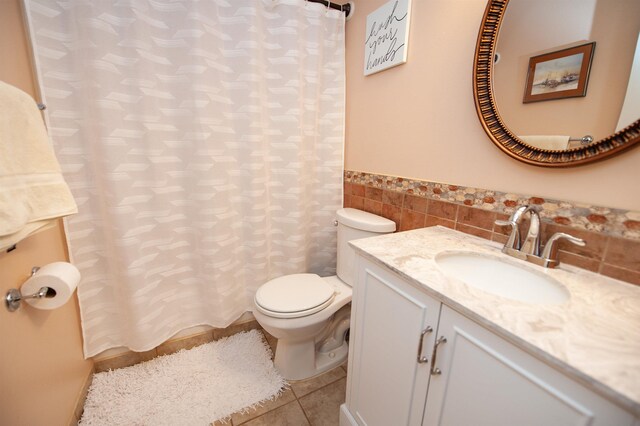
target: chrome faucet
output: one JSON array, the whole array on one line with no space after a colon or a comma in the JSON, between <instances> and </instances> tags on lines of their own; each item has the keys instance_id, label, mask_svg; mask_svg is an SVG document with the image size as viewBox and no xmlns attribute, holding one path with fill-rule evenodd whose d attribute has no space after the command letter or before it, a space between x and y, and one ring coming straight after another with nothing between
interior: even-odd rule
<instances>
[{"instance_id":1,"label":"chrome faucet","mask_svg":"<svg viewBox=\"0 0 640 426\"><path fill-rule=\"evenodd\" d=\"M500 226L511 226L511 232L508 239L502 251L507 254L526 260L526 255L531 255L538 256L540 252L540 219L536 208L529 205L525 205L518 208L507 221L497 220L495 223ZM519 226L526 212L530 214L530 225L524 241L521 242Z\"/></svg>"},{"instance_id":2,"label":"chrome faucet","mask_svg":"<svg viewBox=\"0 0 640 426\"><path fill-rule=\"evenodd\" d=\"M500 226L511 226L511 232L502 250L502 252L511 256L534 263L543 267L554 268L559 264L558 257L558 241L565 239L574 244L581 246L586 246L585 241L565 233L555 233L549 239L543 250L542 255L540 253L540 218L538 212L535 207L528 205L518 207L507 221L497 220L494 222ZM519 225L526 213L529 213L530 219L530 223L528 231L523 241L521 241Z\"/></svg>"}]
</instances>

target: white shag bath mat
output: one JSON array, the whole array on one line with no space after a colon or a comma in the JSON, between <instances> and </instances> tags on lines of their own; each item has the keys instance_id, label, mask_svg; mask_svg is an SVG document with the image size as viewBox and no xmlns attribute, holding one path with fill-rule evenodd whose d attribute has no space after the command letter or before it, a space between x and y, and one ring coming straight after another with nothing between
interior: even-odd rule
<instances>
[{"instance_id":1,"label":"white shag bath mat","mask_svg":"<svg viewBox=\"0 0 640 426\"><path fill-rule=\"evenodd\" d=\"M83 416L79 424L83 426L94 425L137 425L209 425L216 420L227 418L235 412L248 410L278 396L288 384L274 368L270 358L271 352L259 331L253 330L223 339L125 368L95 374L85 404Z\"/></svg>"}]
</instances>

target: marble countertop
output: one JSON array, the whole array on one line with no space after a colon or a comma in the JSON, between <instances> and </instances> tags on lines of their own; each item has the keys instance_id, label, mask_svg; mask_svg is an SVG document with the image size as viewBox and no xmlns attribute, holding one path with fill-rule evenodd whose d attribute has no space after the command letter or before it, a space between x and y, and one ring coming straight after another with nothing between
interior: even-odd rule
<instances>
[{"instance_id":1,"label":"marble countertop","mask_svg":"<svg viewBox=\"0 0 640 426\"><path fill-rule=\"evenodd\" d=\"M500 244L438 226L356 240L350 243L359 253L379 264L389 268L446 305L486 327L538 358L560 370L572 378L640 416L640 287L564 264L555 269L546 269L502 254ZM562 283L570 293L570 299L562 304L550 305L520 302L493 295L447 277L436 265L435 256L443 251L468 251L500 257L546 274Z\"/></svg>"}]
</instances>

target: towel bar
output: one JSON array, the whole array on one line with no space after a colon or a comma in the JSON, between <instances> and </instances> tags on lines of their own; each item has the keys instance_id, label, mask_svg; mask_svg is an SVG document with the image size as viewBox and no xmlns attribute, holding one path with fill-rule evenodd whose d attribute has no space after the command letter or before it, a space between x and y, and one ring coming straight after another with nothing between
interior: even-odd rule
<instances>
[{"instance_id":1,"label":"towel bar","mask_svg":"<svg viewBox=\"0 0 640 426\"><path fill-rule=\"evenodd\" d=\"M580 138L569 138L569 141L579 141L582 143L580 144L586 145L592 143L594 139L591 135L586 135Z\"/></svg>"}]
</instances>

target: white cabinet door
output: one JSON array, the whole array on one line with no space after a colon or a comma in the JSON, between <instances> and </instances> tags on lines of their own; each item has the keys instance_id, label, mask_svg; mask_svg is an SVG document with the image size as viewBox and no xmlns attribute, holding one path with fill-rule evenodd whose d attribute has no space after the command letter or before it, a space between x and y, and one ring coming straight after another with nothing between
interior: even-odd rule
<instances>
[{"instance_id":1,"label":"white cabinet door","mask_svg":"<svg viewBox=\"0 0 640 426\"><path fill-rule=\"evenodd\" d=\"M358 280L354 290L349 366L350 371L346 407L357 424L373 426L421 425L429 378L430 361L418 362L418 356L430 358L439 315L440 303L402 280L399 276L359 257ZM421 338L422 334L429 326L434 330ZM423 340L422 353L418 354L421 339Z\"/></svg>"},{"instance_id":2,"label":"white cabinet door","mask_svg":"<svg viewBox=\"0 0 640 426\"><path fill-rule=\"evenodd\" d=\"M442 306L438 335L446 337L446 343L439 345L435 365L441 370L441 374L432 376L425 410L424 425L489 425L493 426L562 425L604 426L617 425L625 426L633 424L633 418L630 414L563 375L551 367L521 350L505 340L447 307Z\"/></svg>"}]
</instances>

